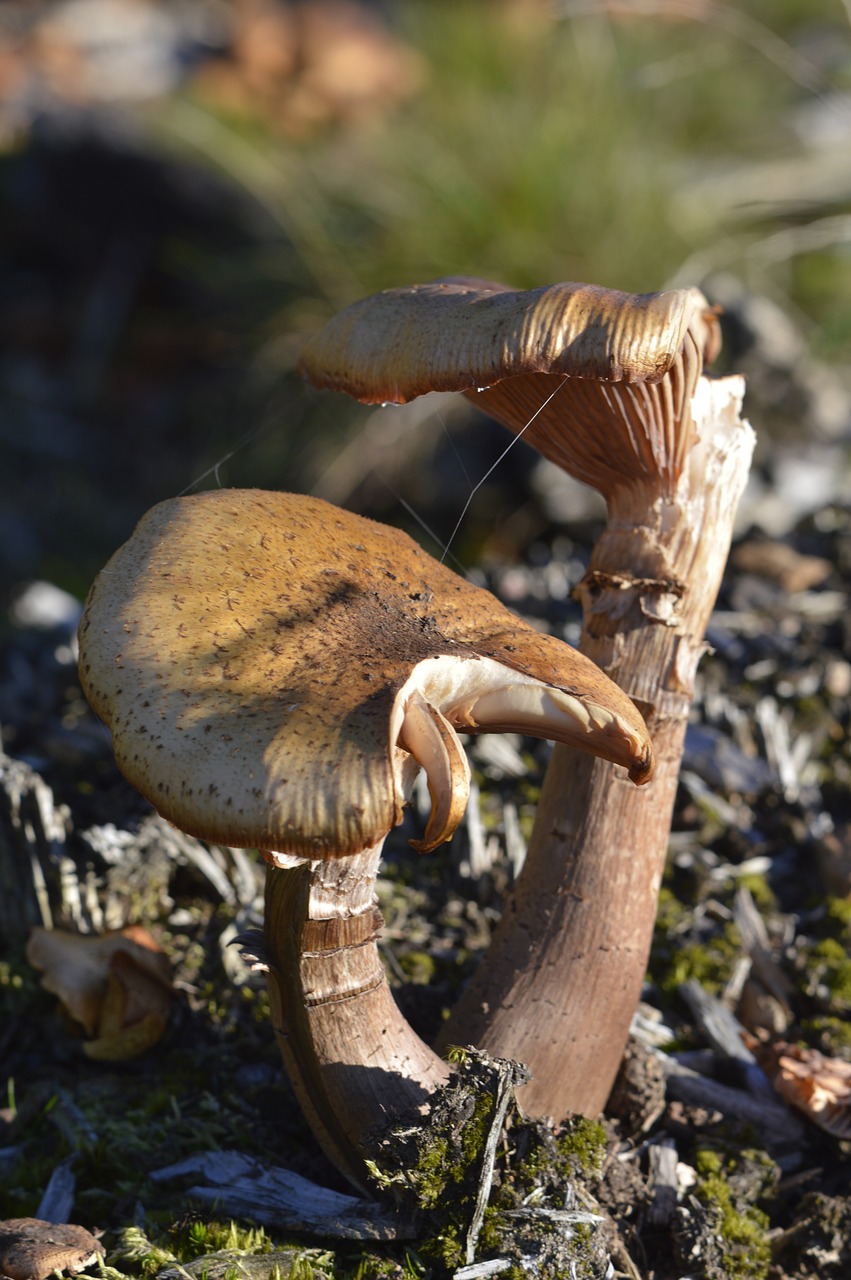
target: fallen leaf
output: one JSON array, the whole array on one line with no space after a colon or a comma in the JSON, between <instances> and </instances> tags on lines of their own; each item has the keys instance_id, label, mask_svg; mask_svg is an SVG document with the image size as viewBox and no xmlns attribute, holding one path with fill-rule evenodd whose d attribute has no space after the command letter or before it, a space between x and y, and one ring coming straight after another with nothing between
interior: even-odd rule
<instances>
[{"instance_id":1,"label":"fallen leaf","mask_svg":"<svg viewBox=\"0 0 851 1280\"><path fill-rule=\"evenodd\" d=\"M90 1039L83 1047L88 1056L106 1060L125 1060L138 1056L158 1041L166 1027L173 991L168 960L149 933L141 926L130 926L123 930L100 936L81 935L61 930L33 929L27 947L27 960L43 972L42 985L58 997L70 1016L82 1026Z\"/></svg>"}]
</instances>

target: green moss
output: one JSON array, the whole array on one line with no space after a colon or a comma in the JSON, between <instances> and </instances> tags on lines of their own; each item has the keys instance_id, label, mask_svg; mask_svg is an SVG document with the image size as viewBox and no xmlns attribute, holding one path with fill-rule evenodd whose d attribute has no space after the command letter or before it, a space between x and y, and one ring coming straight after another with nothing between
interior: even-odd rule
<instances>
[{"instance_id":1,"label":"green moss","mask_svg":"<svg viewBox=\"0 0 851 1280\"><path fill-rule=\"evenodd\" d=\"M421 1210L437 1211L435 1236L443 1235L446 1222L469 1221L483 1161L485 1145L493 1118L499 1067L482 1055L459 1049L451 1055L456 1069L447 1084L434 1094L427 1122L421 1125L406 1125L392 1129L377 1141L373 1158L366 1162L369 1173L381 1189L410 1200Z\"/></svg>"},{"instance_id":2,"label":"green moss","mask_svg":"<svg viewBox=\"0 0 851 1280\"><path fill-rule=\"evenodd\" d=\"M368 1254L360 1257L352 1274L352 1280L389 1280L397 1274L397 1266L392 1260L373 1254Z\"/></svg>"},{"instance_id":3,"label":"green moss","mask_svg":"<svg viewBox=\"0 0 851 1280\"><path fill-rule=\"evenodd\" d=\"M843 933L847 939L851 942L851 898L829 897L826 904L826 918L830 925Z\"/></svg>"},{"instance_id":4,"label":"green moss","mask_svg":"<svg viewBox=\"0 0 851 1280\"><path fill-rule=\"evenodd\" d=\"M452 1045L447 1049L447 1060L450 1064L458 1066L463 1066L467 1064L471 1057L470 1051L462 1046Z\"/></svg>"},{"instance_id":5,"label":"green moss","mask_svg":"<svg viewBox=\"0 0 851 1280\"><path fill-rule=\"evenodd\" d=\"M275 1248L262 1227L244 1226L231 1221L206 1220L194 1214L158 1234L153 1224L146 1232L136 1227L124 1229L109 1256L109 1266L105 1280L120 1280L123 1275L150 1277L164 1268L185 1269L183 1274L203 1280L283 1280L326 1280L336 1261L334 1253L328 1250L286 1246Z\"/></svg>"},{"instance_id":6,"label":"green moss","mask_svg":"<svg viewBox=\"0 0 851 1280\"><path fill-rule=\"evenodd\" d=\"M431 1237L420 1245L420 1251L426 1259L437 1263L450 1274L465 1262L465 1250L463 1244L461 1228L456 1224L447 1224L442 1230Z\"/></svg>"},{"instance_id":7,"label":"green moss","mask_svg":"<svg viewBox=\"0 0 851 1280\"><path fill-rule=\"evenodd\" d=\"M816 995L819 1004L828 1006L804 1025L808 1028L816 1028L824 1049L831 1053L837 1046L846 1050L851 1040L843 1018L851 1006L851 901L842 898L832 897L823 902L823 911L817 925L817 939L808 946L806 939L800 938L798 970L808 996Z\"/></svg>"},{"instance_id":8,"label":"green moss","mask_svg":"<svg viewBox=\"0 0 851 1280\"><path fill-rule=\"evenodd\" d=\"M466 1169L481 1161L494 1112L494 1098L491 1094L479 1093L476 1098L473 1115L465 1125L461 1135L461 1146L463 1165L457 1166L457 1174L453 1171L453 1175L458 1181L466 1176Z\"/></svg>"},{"instance_id":9,"label":"green moss","mask_svg":"<svg viewBox=\"0 0 851 1280\"><path fill-rule=\"evenodd\" d=\"M749 891L755 903L762 913L766 914L777 910L777 900L765 875L749 874L738 878L737 883L740 888Z\"/></svg>"},{"instance_id":10,"label":"green moss","mask_svg":"<svg viewBox=\"0 0 851 1280\"><path fill-rule=\"evenodd\" d=\"M151 1240L148 1234L139 1227L131 1226L120 1232L116 1246L108 1253L108 1260L111 1266L122 1264L130 1264L131 1271L135 1274L143 1276L153 1276L162 1268L172 1265L179 1260L175 1252Z\"/></svg>"},{"instance_id":11,"label":"green moss","mask_svg":"<svg viewBox=\"0 0 851 1280\"><path fill-rule=\"evenodd\" d=\"M333 1268L334 1255L328 1251L311 1250L298 1254L292 1262L287 1273L287 1280L316 1280L327 1275L329 1268ZM274 1264L270 1273L270 1280L281 1280L281 1268Z\"/></svg>"},{"instance_id":12,"label":"green moss","mask_svg":"<svg viewBox=\"0 0 851 1280\"><path fill-rule=\"evenodd\" d=\"M478 1253L497 1255L503 1248L504 1220L502 1212L496 1206L490 1205L486 1209L478 1243Z\"/></svg>"},{"instance_id":13,"label":"green moss","mask_svg":"<svg viewBox=\"0 0 851 1280\"><path fill-rule=\"evenodd\" d=\"M464 1261L482 1179L487 1146L501 1092L528 1078L526 1070L471 1050L457 1049L450 1054L455 1069L448 1082L433 1094L428 1118L421 1124L405 1124L392 1129L378 1140L369 1170L381 1188L392 1192L397 1201L412 1201L424 1218L422 1239L418 1248L436 1276L451 1275ZM519 1205L522 1195L510 1195L504 1205L495 1205L496 1194L492 1187L492 1209L488 1212L485 1231L478 1238L477 1256L492 1255L512 1239L512 1226L506 1218L504 1234L499 1221L502 1210ZM493 1187L506 1179L507 1149L503 1148Z\"/></svg>"},{"instance_id":14,"label":"green moss","mask_svg":"<svg viewBox=\"0 0 851 1280\"><path fill-rule=\"evenodd\" d=\"M691 979L696 980L712 994L720 992L731 976L734 964L741 953L741 945L734 926L727 924L703 942L695 942L672 945L670 939L657 927L651 959L651 972L654 980L667 995L674 995L682 984Z\"/></svg>"},{"instance_id":15,"label":"green moss","mask_svg":"<svg viewBox=\"0 0 851 1280\"><path fill-rule=\"evenodd\" d=\"M577 1115L572 1117L562 1125L561 1131L556 1138L556 1147L564 1168L563 1177L594 1177L600 1174L607 1149L607 1136L605 1128L601 1123Z\"/></svg>"},{"instance_id":16,"label":"green moss","mask_svg":"<svg viewBox=\"0 0 851 1280\"><path fill-rule=\"evenodd\" d=\"M502 1210L514 1209L527 1202L528 1197L562 1193L566 1184L574 1180L591 1181L600 1174L607 1147L607 1134L603 1124L577 1115L564 1120L557 1134L544 1122L530 1121L515 1123L511 1131L512 1146L507 1164L502 1171L499 1188L493 1202Z\"/></svg>"},{"instance_id":17,"label":"green moss","mask_svg":"<svg viewBox=\"0 0 851 1280\"><path fill-rule=\"evenodd\" d=\"M225 1250L247 1254L263 1254L271 1251L272 1243L262 1227L242 1226L231 1220L226 1222L198 1220L189 1224L185 1232L175 1232L181 1247L176 1250L181 1260L196 1257L202 1253L211 1253Z\"/></svg>"},{"instance_id":18,"label":"green moss","mask_svg":"<svg viewBox=\"0 0 851 1280\"><path fill-rule=\"evenodd\" d=\"M667 884L663 884L660 890L657 904L656 929L666 937L678 931L691 917L691 912Z\"/></svg>"},{"instance_id":19,"label":"green moss","mask_svg":"<svg viewBox=\"0 0 851 1280\"><path fill-rule=\"evenodd\" d=\"M423 950L414 950L399 956L399 963L406 977L413 983L419 985L426 985L433 980L436 970L436 965L433 957Z\"/></svg>"},{"instance_id":20,"label":"green moss","mask_svg":"<svg viewBox=\"0 0 851 1280\"><path fill-rule=\"evenodd\" d=\"M839 1002L844 1006L851 1006L851 960L844 944L836 938L830 937L822 940L813 947L810 956L809 968L814 980L826 987L830 994L832 1001Z\"/></svg>"},{"instance_id":21,"label":"green moss","mask_svg":"<svg viewBox=\"0 0 851 1280\"><path fill-rule=\"evenodd\" d=\"M832 1055L843 1056L851 1049L851 1021L845 1016L818 1015L801 1021L801 1027L807 1039L816 1041L824 1052Z\"/></svg>"},{"instance_id":22,"label":"green moss","mask_svg":"<svg viewBox=\"0 0 851 1280\"><path fill-rule=\"evenodd\" d=\"M716 1230L723 1253L725 1273L729 1280L766 1280L771 1262L771 1249L767 1234L769 1223L767 1215L753 1205L738 1203L731 1187L722 1157L714 1150L703 1149L697 1152L696 1163L698 1178L695 1190L698 1197L716 1217Z\"/></svg>"},{"instance_id":23,"label":"green moss","mask_svg":"<svg viewBox=\"0 0 851 1280\"><path fill-rule=\"evenodd\" d=\"M436 1138L421 1154L412 1176L413 1182L416 1188L418 1203L423 1209L432 1209L438 1205L446 1187L447 1177L452 1167L448 1140L444 1138Z\"/></svg>"},{"instance_id":24,"label":"green moss","mask_svg":"<svg viewBox=\"0 0 851 1280\"><path fill-rule=\"evenodd\" d=\"M472 1113L463 1123L455 1141L444 1135L434 1134L428 1142L420 1147L416 1163L406 1174L405 1181L414 1189L418 1205L421 1209L432 1210L441 1205L450 1183L463 1190L480 1164L494 1106L493 1096L482 1093L475 1097Z\"/></svg>"}]
</instances>

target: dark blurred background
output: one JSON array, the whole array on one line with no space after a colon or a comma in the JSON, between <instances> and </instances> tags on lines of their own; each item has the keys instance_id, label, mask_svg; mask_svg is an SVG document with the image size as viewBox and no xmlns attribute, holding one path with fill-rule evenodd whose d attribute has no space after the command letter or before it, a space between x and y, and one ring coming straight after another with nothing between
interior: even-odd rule
<instances>
[{"instance_id":1,"label":"dark blurred background","mask_svg":"<svg viewBox=\"0 0 851 1280\"><path fill-rule=\"evenodd\" d=\"M725 308L725 351L720 364L749 374L748 412L760 432L758 463L742 521L781 537L801 515L847 497L851 390L851 7L846 0L561 0L406 0L385 4L356 0L50 0L6 3L0 10L0 588L7 605L28 581L45 579L78 596L148 505L176 493L225 483L310 491L409 528L432 551L449 536L476 485L509 441L503 432L451 397L430 397L404 409L372 410L303 387L291 371L304 337L338 308L375 289L455 273L477 274L524 287L573 278L636 291L698 283ZM553 528L594 516L586 496L520 447L476 491L452 549L461 563L513 560Z\"/></svg>"}]
</instances>

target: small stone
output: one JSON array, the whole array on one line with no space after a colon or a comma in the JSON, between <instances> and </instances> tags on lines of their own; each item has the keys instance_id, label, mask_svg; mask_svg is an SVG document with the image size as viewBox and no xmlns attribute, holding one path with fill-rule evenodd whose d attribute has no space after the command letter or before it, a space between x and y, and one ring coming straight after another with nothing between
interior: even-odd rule
<instances>
[{"instance_id":1,"label":"small stone","mask_svg":"<svg viewBox=\"0 0 851 1280\"><path fill-rule=\"evenodd\" d=\"M825 691L832 696L838 698L846 698L851 692L851 665L846 660L830 660L825 666L824 683Z\"/></svg>"}]
</instances>

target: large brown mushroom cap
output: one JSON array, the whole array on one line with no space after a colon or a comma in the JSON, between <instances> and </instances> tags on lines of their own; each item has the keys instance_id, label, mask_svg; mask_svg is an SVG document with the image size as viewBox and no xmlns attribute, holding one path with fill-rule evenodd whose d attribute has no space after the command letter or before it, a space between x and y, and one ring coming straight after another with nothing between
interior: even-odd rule
<instances>
[{"instance_id":1,"label":"large brown mushroom cap","mask_svg":"<svg viewBox=\"0 0 851 1280\"><path fill-rule=\"evenodd\" d=\"M685 289L635 295L584 284L566 283L520 292L489 281L464 278L390 290L362 300L336 315L307 343L298 368L315 386L345 392L368 403L406 402L428 391L460 391L559 465L610 497L616 488L646 477L669 496L680 474L691 442L689 432L681 430L704 363L715 358L720 344L717 317L698 289Z\"/></svg>"},{"instance_id":2,"label":"large brown mushroom cap","mask_svg":"<svg viewBox=\"0 0 851 1280\"><path fill-rule=\"evenodd\" d=\"M91 591L80 632L80 679L94 709L112 729L117 760L128 779L174 824L199 837L309 857L348 855L374 845L398 822L416 761L448 771L453 791L461 768L452 754L454 729L516 729L573 742L624 765L637 782L650 777L651 753L644 723L629 699L589 661L559 641L539 634L492 598L436 562L403 534L306 496L225 489L164 502L147 514L98 577ZM433 843L448 836L461 816L454 801L439 819Z\"/></svg>"}]
</instances>

